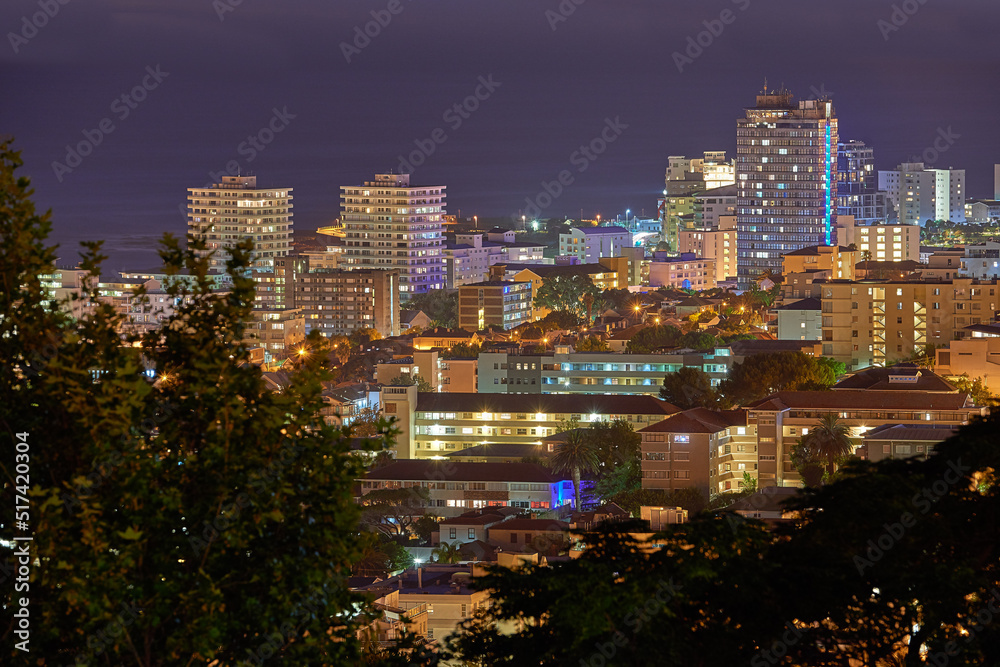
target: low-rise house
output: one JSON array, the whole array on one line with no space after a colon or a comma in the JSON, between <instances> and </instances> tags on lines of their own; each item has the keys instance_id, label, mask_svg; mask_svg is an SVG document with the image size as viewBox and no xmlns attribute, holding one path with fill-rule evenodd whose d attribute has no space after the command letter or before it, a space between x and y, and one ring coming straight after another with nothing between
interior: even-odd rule
<instances>
[{"instance_id":1,"label":"low-rise house","mask_svg":"<svg viewBox=\"0 0 1000 667\"><path fill-rule=\"evenodd\" d=\"M436 545L442 542L453 544L462 544L480 541L485 542L488 538L488 530L493 526L519 515L522 510L508 507L492 507L485 510L467 512L455 517L442 520L439 524L438 530L432 533L431 540L432 544Z\"/></svg>"},{"instance_id":2,"label":"low-rise house","mask_svg":"<svg viewBox=\"0 0 1000 667\"><path fill-rule=\"evenodd\" d=\"M863 434L862 445L856 453L862 458L873 461L895 458L910 458L914 457L925 458L931 453L936 445L958 433L958 425L919 424L885 424Z\"/></svg>"},{"instance_id":3,"label":"low-rise house","mask_svg":"<svg viewBox=\"0 0 1000 667\"><path fill-rule=\"evenodd\" d=\"M568 546L568 539L567 534L570 527L567 522L549 519L536 519L518 518L500 523L490 528L489 532L489 541L507 551L522 551L536 552L548 555L554 555Z\"/></svg>"}]
</instances>

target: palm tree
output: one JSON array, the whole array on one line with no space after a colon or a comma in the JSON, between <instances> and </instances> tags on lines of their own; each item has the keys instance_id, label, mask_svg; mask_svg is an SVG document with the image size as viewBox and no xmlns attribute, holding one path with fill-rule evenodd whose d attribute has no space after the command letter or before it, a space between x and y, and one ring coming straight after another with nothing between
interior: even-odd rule
<instances>
[{"instance_id":1,"label":"palm tree","mask_svg":"<svg viewBox=\"0 0 1000 667\"><path fill-rule=\"evenodd\" d=\"M596 449L592 440L587 437L583 429L573 429L566 432L567 437L565 441L556 445L551 462L554 471L558 473L568 473L572 476L577 512L581 507L580 485L581 473L594 471L599 463Z\"/></svg>"},{"instance_id":2,"label":"palm tree","mask_svg":"<svg viewBox=\"0 0 1000 667\"><path fill-rule=\"evenodd\" d=\"M432 550L432 554L438 563L453 564L461 561L461 556L457 543L453 545L446 542L442 542Z\"/></svg>"},{"instance_id":3,"label":"palm tree","mask_svg":"<svg viewBox=\"0 0 1000 667\"><path fill-rule=\"evenodd\" d=\"M808 434L805 438L811 451L818 460L825 461L828 473L833 474L836 460L853 453L853 446L850 440L848 426L842 423L835 414L822 415L817 425Z\"/></svg>"}]
</instances>

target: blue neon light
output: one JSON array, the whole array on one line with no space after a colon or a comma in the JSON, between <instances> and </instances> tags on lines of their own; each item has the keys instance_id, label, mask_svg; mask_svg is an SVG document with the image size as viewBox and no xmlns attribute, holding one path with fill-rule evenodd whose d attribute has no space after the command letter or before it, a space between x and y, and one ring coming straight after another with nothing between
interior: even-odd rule
<instances>
[{"instance_id":1,"label":"blue neon light","mask_svg":"<svg viewBox=\"0 0 1000 667\"><path fill-rule=\"evenodd\" d=\"M825 244L828 246L832 245L831 233L832 223L832 189L831 185L832 177L832 132L830 124L826 125L826 201L825 224Z\"/></svg>"}]
</instances>

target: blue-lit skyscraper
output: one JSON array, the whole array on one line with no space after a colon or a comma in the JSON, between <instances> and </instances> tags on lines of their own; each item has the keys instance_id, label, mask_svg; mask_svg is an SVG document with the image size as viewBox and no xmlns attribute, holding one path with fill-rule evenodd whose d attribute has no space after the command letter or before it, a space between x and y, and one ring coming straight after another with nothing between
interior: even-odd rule
<instances>
[{"instance_id":1,"label":"blue-lit skyscraper","mask_svg":"<svg viewBox=\"0 0 1000 667\"><path fill-rule=\"evenodd\" d=\"M747 289L760 274L769 269L776 274L781 273L782 254L813 245L828 245L836 243L838 126L832 102L826 99L801 101L796 105L789 91L765 91L757 96L756 106L747 109L737 125L737 217L738 281L741 289Z\"/></svg>"}]
</instances>

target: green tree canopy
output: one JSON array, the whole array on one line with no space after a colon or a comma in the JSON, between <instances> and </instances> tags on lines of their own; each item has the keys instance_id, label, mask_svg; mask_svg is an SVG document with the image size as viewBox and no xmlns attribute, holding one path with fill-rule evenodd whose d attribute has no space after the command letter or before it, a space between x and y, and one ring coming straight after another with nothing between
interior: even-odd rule
<instances>
[{"instance_id":1,"label":"green tree canopy","mask_svg":"<svg viewBox=\"0 0 1000 667\"><path fill-rule=\"evenodd\" d=\"M594 352L609 351L609 347L607 342L594 336L579 339L573 348L578 352Z\"/></svg>"},{"instance_id":2,"label":"green tree canopy","mask_svg":"<svg viewBox=\"0 0 1000 667\"><path fill-rule=\"evenodd\" d=\"M797 351L786 351L772 354L760 354L748 356L742 363L735 364L730 371L729 377L720 384L719 393L732 405L745 405L780 391L809 390L819 390L828 388L832 383L832 375L827 366L822 365L814 358Z\"/></svg>"},{"instance_id":3,"label":"green tree canopy","mask_svg":"<svg viewBox=\"0 0 1000 667\"><path fill-rule=\"evenodd\" d=\"M421 376L410 373L403 373L385 383L392 386L417 386L419 392L432 392L433 388L431 384Z\"/></svg>"},{"instance_id":4,"label":"green tree canopy","mask_svg":"<svg viewBox=\"0 0 1000 667\"><path fill-rule=\"evenodd\" d=\"M226 267L233 284L227 295L213 292L203 243L190 239L187 250L169 236L160 254L169 276L188 271L191 282L168 281L168 294L180 304L160 331L122 341L118 334L119 316L92 291L86 295L98 305L77 324L47 307L39 277L52 272L53 250L45 245L49 217L35 215L27 180L13 177L21 159L5 144L0 145L0 313L0 422L3 426L2 499L6 507L15 506L15 495L30 497L31 562L30 571L31 659L42 664L231 664L272 654L291 664L349 664L360 655L354 632L367 615L362 598L347 591L345 576L363 549L352 487L364 469L341 431L323 423L321 382L326 376L320 355L306 356L284 392L270 392L240 343L253 301L253 284L247 277L249 243L234 248ZM15 441L26 441L31 480L15 488ZM95 243L84 250L90 285L95 286L101 255ZM4 545L24 530L4 522L0 532ZM2 603L13 612L17 595L12 584L4 589ZM18 660L9 624L5 649L11 664ZM155 383L144 374L146 363L157 370Z\"/></svg>"},{"instance_id":5,"label":"green tree canopy","mask_svg":"<svg viewBox=\"0 0 1000 667\"><path fill-rule=\"evenodd\" d=\"M665 376L659 395L664 400L684 410L699 407L711 408L717 404L718 400L715 390L712 386L710 377L699 368L685 366L674 373L670 373Z\"/></svg>"},{"instance_id":6,"label":"green tree canopy","mask_svg":"<svg viewBox=\"0 0 1000 667\"><path fill-rule=\"evenodd\" d=\"M453 329L457 327L458 315L458 291L429 290L424 293L411 295L404 305L407 309L423 311L430 319L432 326Z\"/></svg>"},{"instance_id":7,"label":"green tree canopy","mask_svg":"<svg viewBox=\"0 0 1000 667\"><path fill-rule=\"evenodd\" d=\"M630 339L627 345L628 352L635 354L646 354L662 347L676 347L683 334L680 329L672 325L656 325L643 328Z\"/></svg>"},{"instance_id":8,"label":"green tree canopy","mask_svg":"<svg viewBox=\"0 0 1000 667\"><path fill-rule=\"evenodd\" d=\"M569 313L578 318L588 317L587 299L593 304L600 298L600 291L586 276L577 274L570 276L559 276L543 279L542 283L534 297L534 307L539 308L544 308L554 311L561 311Z\"/></svg>"}]
</instances>

